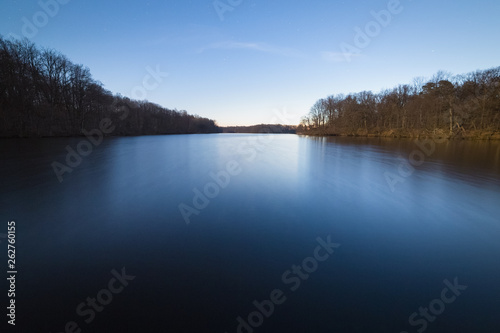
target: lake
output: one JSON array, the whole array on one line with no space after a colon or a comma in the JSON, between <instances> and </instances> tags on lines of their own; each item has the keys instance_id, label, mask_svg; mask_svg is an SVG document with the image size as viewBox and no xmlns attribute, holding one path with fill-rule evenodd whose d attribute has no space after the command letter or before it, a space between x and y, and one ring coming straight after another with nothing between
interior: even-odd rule
<instances>
[{"instance_id":1,"label":"lake","mask_svg":"<svg viewBox=\"0 0 500 333\"><path fill-rule=\"evenodd\" d=\"M500 330L498 315L500 298L500 142L449 141L445 142L369 138L323 138L288 135L216 134L109 138L95 145L82 138L1 139L1 244L6 269L7 221L16 221L16 325L19 332L318 332L491 332ZM10 287L4 279L4 294Z\"/></svg>"}]
</instances>

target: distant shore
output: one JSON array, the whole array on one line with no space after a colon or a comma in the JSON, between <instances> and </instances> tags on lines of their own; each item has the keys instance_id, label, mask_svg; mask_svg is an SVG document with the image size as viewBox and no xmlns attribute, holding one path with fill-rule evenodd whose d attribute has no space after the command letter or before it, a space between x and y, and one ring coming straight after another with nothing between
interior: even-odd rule
<instances>
[{"instance_id":1,"label":"distant shore","mask_svg":"<svg viewBox=\"0 0 500 333\"><path fill-rule=\"evenodd\" d=\"M234 126L220 127L223 133L245 133L252 134L250 133L261 134L296 134L297 126L290 125L272 124L258 124L260 125L244 126Z\"/></svg>"}]
</instances>

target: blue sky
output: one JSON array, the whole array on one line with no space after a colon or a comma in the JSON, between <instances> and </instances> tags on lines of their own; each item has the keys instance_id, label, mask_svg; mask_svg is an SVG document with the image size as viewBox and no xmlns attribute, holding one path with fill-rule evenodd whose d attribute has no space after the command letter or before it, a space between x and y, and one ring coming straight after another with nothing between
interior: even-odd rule
<instances>
[{"instance_id":1,"label":"blue sky","mask_svg":"<svg viewBox=\"0 0 500 333\"><path fill-rule=\"evenodd\" d=\"M174 108L214 119L221 125L244 125L277 122L276 112L289 114L287 123L297 124L317 99L333 94L371 90L375 92L403 83L410 83L414 77L430 77L440 69L456 74L500 66L500 2L496 0L460 1L400 0L346 1L280 1L222 0L217 4L233 9L218 13L212 0L175 1L87 0L40 0L1 0L0 34L7 36L12 33L22 37L24 31L38 45L59 50L73 61L89 67L95 79L101 81L108 90L133 98L134 88L142 86L149 67L168 74L155 89L147 91L146 99L169 108ZM376 24L372 12L378 13L390 7L393 13ZM371 36L356 43L357 27ZM356 49L347 56L342 55L346 44ZM26 21L33 25L38 31L28 30Z\"/></svg>"}]
</instances>

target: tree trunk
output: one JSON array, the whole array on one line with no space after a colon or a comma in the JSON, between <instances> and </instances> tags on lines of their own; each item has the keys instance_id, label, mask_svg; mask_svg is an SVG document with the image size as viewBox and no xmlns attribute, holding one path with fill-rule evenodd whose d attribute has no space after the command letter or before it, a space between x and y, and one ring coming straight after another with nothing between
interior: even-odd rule
<instances>
[{"instance_id":1,"label":"tree trunk","mask_svg":"<svg viewBox=\"0 0 500 333\"><path fill-rule=\"evenodd\" d=\"M453 125L454 121L453 117L454 119L453 109L451 106L449 109L450 125L450 135L454 134L453 133Z\"/></svg>"}]
</instances>

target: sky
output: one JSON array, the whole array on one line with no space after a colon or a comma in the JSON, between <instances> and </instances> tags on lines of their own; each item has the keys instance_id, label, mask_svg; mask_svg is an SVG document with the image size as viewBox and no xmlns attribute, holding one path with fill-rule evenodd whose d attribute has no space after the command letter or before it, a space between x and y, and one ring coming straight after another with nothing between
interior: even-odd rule
<instances>
[{"instance_id":1,"label":"sky","mask_svg":"<svg viewBox=\"0 0 500 333\"><path fill-rule=\"evenodd\" d=\"M430 78L439 70L458 74L500 66L500 2L496 0L421 0L323 1L180 0L176 1L88 0L0 0L0 35L26 37L41 47L53 48L64 54L72 61L89 67L94 79L101 81L106 89L135 99L145 99L171 109L182 110L215 120L222 126L276 123L297 124L317 100L331 95L369 90L374 92L411 82L416 77Z\"/></svg>"}]
</instances>

